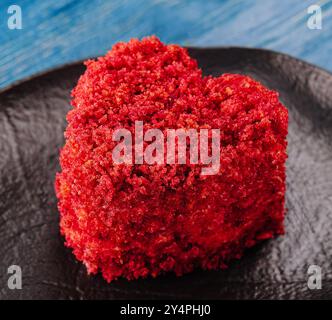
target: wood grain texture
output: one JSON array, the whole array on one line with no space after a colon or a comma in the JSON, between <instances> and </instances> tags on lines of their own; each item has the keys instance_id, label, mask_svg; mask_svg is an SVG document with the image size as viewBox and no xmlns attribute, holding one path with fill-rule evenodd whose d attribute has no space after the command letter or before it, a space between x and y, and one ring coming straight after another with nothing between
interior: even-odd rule
<instances>
[{"instance_id":1,"label":"wood grain texture","mask_svg":"<svg viewBox=\"0 0 332 320\"><path fill-rule=\"evenodd\" d=\"M307 7L312 4L313 0L269 0L265 1L245 0L220 1L190 0L61 0L54 1L50 0L39 1L34 0L2 0L0 4L0 88L15 81L49 68L73 61L104 54L117 41L153 34L157 35L164 41L193 46L227 46L231 45L267 48L285 52L326 68L332 71L332 0L323 0L317 2L321 4L324 16L322 30L310 30L307 26ZM23 15L23 30L9 30L7 26L7 8L14 3L21 6Z\"/></svg>"}]
</instances>

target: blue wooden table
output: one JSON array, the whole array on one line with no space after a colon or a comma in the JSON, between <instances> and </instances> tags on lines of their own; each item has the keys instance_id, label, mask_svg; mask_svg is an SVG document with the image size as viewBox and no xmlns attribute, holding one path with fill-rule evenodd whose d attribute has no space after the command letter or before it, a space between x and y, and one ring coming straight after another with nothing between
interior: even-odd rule
<instances>
[{"instance_id":1,"label":"blue wooden table","mask_svg":"<svg viewBox=\"0 0 332 320\"><path fill-rule=\"evenodd\" d=\"M318 1L323 14L322 29L311 30L306 23L310 16L306 9L316 1L302 0L236 0L228 1L218 0L114 0L110 1L92 0L1 0L0 5L0 87L4 87L18 80L49 68L80 59L103 54L117 41L154 34L160 37L162 41L194 46L242 46L267 48L287 53L332 71L332 0ZM22 11L22 29L12 30L8 29L8 7L14 4L19 5Z\"/></svg>"}]
</instances>

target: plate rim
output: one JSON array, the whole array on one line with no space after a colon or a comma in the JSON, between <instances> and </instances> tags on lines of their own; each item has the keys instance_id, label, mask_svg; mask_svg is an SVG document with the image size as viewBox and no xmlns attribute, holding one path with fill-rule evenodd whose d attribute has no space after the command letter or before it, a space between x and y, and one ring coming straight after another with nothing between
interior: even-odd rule
<instances>
[{"instance_id":1,"label":"plate rim","mask_svg":"<svg viewBox=\"0 0 332 320\"><path fill-rule=\"evenodd\" d=\"M305 64L318 71L325 74L330 77L332 77L332 69L331 71L307 61L293 56L291 54L285 53L270 49L260 48L241 46L181 46L184 48L190 50L204 51L227 50L235 50L255 52L270 54L276 56L282 56L296 61L296 62ZM66 63L53 66L54 67L47 68L35 73L21 79L16 80L9 84L4 87L0 88L0 95L9 91L25 83L40 77L48 75L50 73L62 70L67 68L76 66L83 65L86 60L96 59L99 57L92 57L94 56L81 59L70 61Z\"/></svg>"}]
</instances>

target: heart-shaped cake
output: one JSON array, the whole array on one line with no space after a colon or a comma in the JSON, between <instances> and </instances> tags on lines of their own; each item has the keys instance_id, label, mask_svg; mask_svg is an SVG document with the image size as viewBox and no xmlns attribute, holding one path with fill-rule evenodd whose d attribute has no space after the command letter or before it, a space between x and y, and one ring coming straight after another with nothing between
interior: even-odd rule
<instances>
[{"instance_id":1,"label":"heart-shaped cake","mask_svg":"<svg viewBox=\"0 0 332 320\"><path fill-rule=\"evenodd\" d=\"M203 77L196 61L188 55L187 50L176 45L164 45L157 37L148 37L140 41L135 39L125 43L118 43L104 57L86 62L87 68L73 91L72 110L67 114L68 126L65 133L66 143L60 154L61 172L57 174L56 185L61 231L76 257L86 265L89 273L101 271L107 282L122 277L133 279L173 271L178 275L191 271L196 267L207 269L225 268L230 260L241 256L244 250L259 241L283 233L285 182L286 141L288 120L288 110L278 101L278 94L247 76L235 74L224 74L219 77ZM176 150L173 159L168 155L171 145L168 138L178 130L186 134L190 131L194 136L184 136L185 148L180 150L180 136L174 138ZM207 165L204 159L211 159ZM196 148L191 149L191 142Z\"/></svg>"}]
</instances>

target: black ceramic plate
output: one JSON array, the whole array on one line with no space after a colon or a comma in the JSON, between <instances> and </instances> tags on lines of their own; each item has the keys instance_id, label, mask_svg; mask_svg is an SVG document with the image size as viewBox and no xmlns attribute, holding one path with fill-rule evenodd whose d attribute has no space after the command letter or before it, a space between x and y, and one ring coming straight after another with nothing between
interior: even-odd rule
<instances>
[{"instance_id":1,"label":"black ceramic plate","mask_svg":"<svg viewBox=\"0 0 332 320\"><path fill-rule=\"evenodd\" d=\"M84 69L81 63L64 67L18 84L0 93L0 299L155 299L162 298L251 299L299 299L332 298L332 75L314 66L282 54L262 50L233 48L215 49L190 49L191 55L196 58L206 74L218 75L225 72L234 72L247 74L261 81L269 87L278 90L282 101L289 108L289 124L287 174L287 200L286 235L263 243L246 252L241 260L233 262L227 270L208 272L199 270L179 278L171 274L152 279L148 279L128 282L124 279L107 284L100 275L87 277L85 267L75 259L70 250L63 247L64 239L60 236L58 226L59 217L53 185L55 172L59 170L58 157L59 148L64 144L63 133L66 125L65 116L70 107L70 92ZM9 290L7 284L7 267L14 264L21 266L23 277L22 290ZM322 273L322 288L314 291L308 288L308 268L311 264L320 266Z\"/></svg>"}]
</instances>

